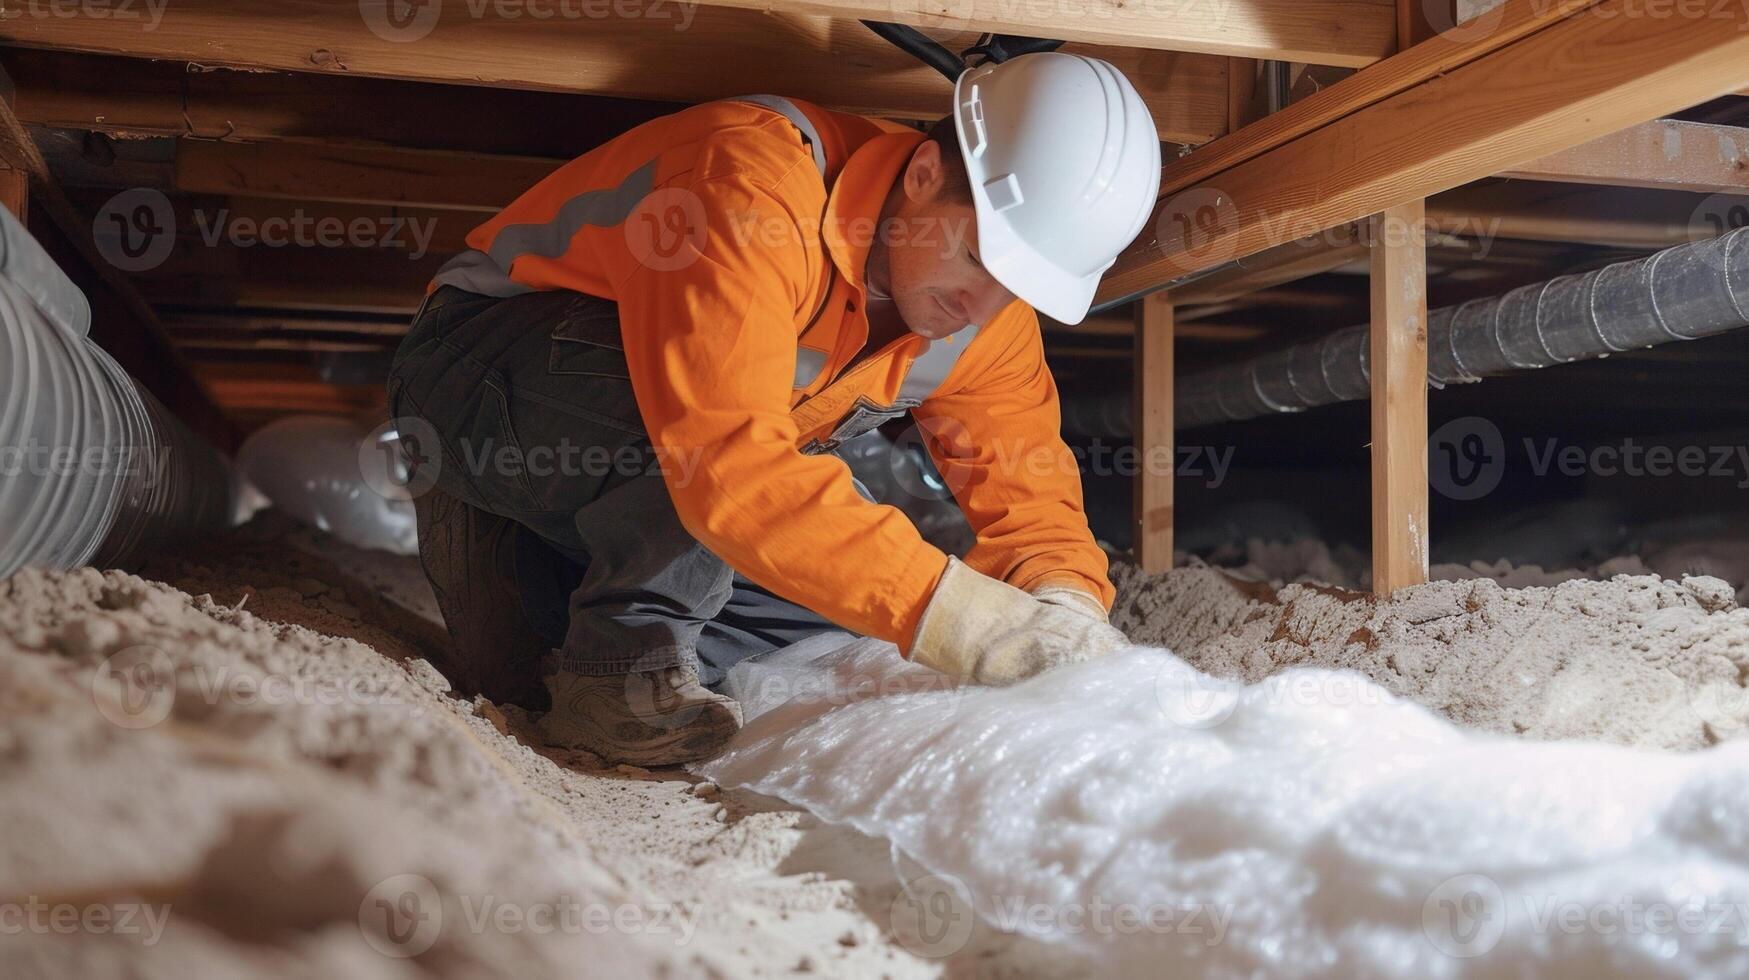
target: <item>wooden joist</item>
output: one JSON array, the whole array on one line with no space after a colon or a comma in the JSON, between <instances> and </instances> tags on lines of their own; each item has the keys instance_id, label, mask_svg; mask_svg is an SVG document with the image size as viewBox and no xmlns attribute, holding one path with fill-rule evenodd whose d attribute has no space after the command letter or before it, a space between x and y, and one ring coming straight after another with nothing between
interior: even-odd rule
<instances>
[{"instance_id":1,"label":"wooden joist","mask_svg":"<svg viewBox=\"0 0 1749 980\"><path fill-rule=\"evenodd\" d=\"M499 6L460 3L412 5L405 23L384 19L385 4L323 0L180 0L166 6L150 31L125 19L26 17L0 19L0 41L26 47L184 61L210 67L282 70L689 102L767 91L808 99L836 108L901 118L934 119L946 114L952 86L945 78L858 24L813 15L705 7L673 2L642 17L501 17ZM1214 55L1074 45L1066 47L1107 58L1127 74L1153 110L1163 140L1201 144L1225 132L1227 96L1226 58ZM970 29L947 39L949 48L968 46L977 33ZM451 125L470 126L477 120L459 116Z\"/></svg>"},{"instance_id":2,"label":"wooden joist","mask_svg":"<svg viewBox=\"0 0 1749 980\"><path fill-rule=\"evenodd\" d=\"M14 48L0 55L14 86L16 115L27 124L100 132L120 138L183 136L216 140L330 142L570 159L639 124L683 107L680 103L631 100L553 92L512 91L471 85L422 83L331 74L194 69L180 62Z\"/></svg>"},{"instance_id":3,"label":"wooden joist","mask_svg":"<svg viewBox=\"0 0 1749 980\"><path fill-rule=\"evenodd\" d=\"M1656 120L1628 128L1513 168L1501 176L1538 180L1713 193L1749 193L1749 129L1674 120Z\"/></svg>"},{"instance_id":4,"label":"wooden joist","mask_svg":"<svg viewBox=\"0 0 1749 980\"><path fill-rule=\"evenodd\" d=\"M1142 293L1247 255L1458 186L1729 91L1749 80L1749 11L1733 7L1710 19L1628 17L1621 7L1633 0L1603 0L1592 10L1560 18L1541 0L1510 0L1500 26L1477 41L1436 37L1165 168L1162 204L1147 232L1118 261L1101 286L1101 301ZM1171 235L1183 213L1212 218L1194 223L1195 235ZM1575 0L1559 9L1592 6Z\"/></svg>"},{"instance_id":5,"label":"wooden joist","mask_svg":"<svg viewBox=\"0 0 1749 980\"><path fill-rule=\"evenodd\" d=\"M1170 571L1174 562L1174 478L1175 444L1174 405L1175 391L1173 299L1164 293L1155 293L1136 303L1134 411L1138 465L1134 490L1134 554L1137 562L1149 575Z\"/></svg>"},{"instance_id":6,"label":"wooden joist","mask_svg":"<svg viewBox=\"0 0 1749 980\"><path fill-rule=\"evenodd\" d=\"M175 168L176 188L181 191L266 198L467 210L490 214L500 209L563 164L560 160L499 156L487 158L458 152L307 144L239 143L184 139L179 143Z\"/></svg>"},{"instance_id":7,"label":"wooden joist","mask_svg":"<svg viewBox=\"0 0 1749 980\"><path fill-rule=\"evenodd\" d=\"M1015 3L1010 0L709 0L701 0L708 5L794 13L820 14L847 20L867 19L899 23L931 30L975 30L1103 44L1354 67L1370 64L1389 54L1395 42L1395 0L1208 0L1178 4L1115 4L1091 0L1059 0L1049 3Z\"/></svg>"},{"instance_id":8,"label":"wooden joist","mask_svg":"<svg viewBox=\"0 0 1749 980\"><path fill-rule=\"evenodd\" d=\"M1425 221L1421 201L1392 208L1372 219L1371 324L1372 524L1373 590L1380 595L1427 581L1429 572L1427 428L1427 308L1425 248L1422 237Z\"/></svg>"},{"instance_id":9,"label":"wooden joist","mask_svg":"<svg viewBox=\"0 0 1749 980\"><path fill-rule=\"evenodd\" d=\"M29 227L50 257L85 294L93 314L89 336L195 432L226 451L236 448L237 433L171 341L156 315L125 275L111 265L94 243L92 224L76 210L54 178L39 148L9 106L0 100L0 163L27 177L28 193L41 211Z\"/></svg>"}]
</instances>

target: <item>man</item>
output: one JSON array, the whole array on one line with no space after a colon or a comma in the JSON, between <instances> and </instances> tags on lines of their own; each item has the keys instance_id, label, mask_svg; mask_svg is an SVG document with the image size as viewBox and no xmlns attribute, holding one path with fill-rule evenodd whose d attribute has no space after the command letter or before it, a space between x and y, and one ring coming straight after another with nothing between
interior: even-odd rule
<instances>
[{"instance_id":1,"label":"man","mask_svg":"<svg viewBox=\"0 0 1749 980\"><path fill-rule=\"evenodd\" d=\"M1100 275L1143 227L1159 188L1159 141L1146 105L1119 71L1103 61L1048 52L970 70L955 84L954 113L928 134L768 95L703 104L643 125L565 165L468 237L473 250L445 265L394 363L389 396L402 426L436 433L421 465L437 467L436 488L417 499L421 555L460 653L445 669L460 691L542 708L544 737L616 761L665 765L710 755L741 725L738 705L710 689L734 662L836 627L891 641L916 662L979 683L1008 683L1124 644L1105 619L1113 591L1083 512L1078 470L1059 434L1059 410L1033 307L1071 324L1084 318ZM911 411L978 539L962 563L928 544L898 510L864 500L834 449L847 440Z\"/></svg>"}]
</instances>

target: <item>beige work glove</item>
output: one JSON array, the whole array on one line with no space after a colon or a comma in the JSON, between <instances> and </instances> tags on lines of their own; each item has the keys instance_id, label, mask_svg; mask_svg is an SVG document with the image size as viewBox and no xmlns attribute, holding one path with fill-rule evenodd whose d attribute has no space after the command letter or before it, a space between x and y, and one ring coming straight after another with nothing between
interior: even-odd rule
<instances>
[{"instance_id":1,"label":"beige work glove","mask_svg":"<svg viewBox=\"0 0 1749 980\"><path fill-rule=\"evenodd\" d=\"M922 618L909 654L912 660L951 676L989 685L1013 684L1059 666L1090 660L1130 645L1126 637L1080 604L1038 597L975 571L952 557Z\"/></svg>"},{"instance_id":2,"label":"beige work glove","mask_svg":"<svg viewBox=\"0 0 1749 980\"><path fill-rule=\"evenodd\" d=\"M1072 587L1057 585L1046 585L1031 590L1031 595L1041 601L1064 607L1081 613L1101 623L1109 623L1108 613L1103 603L1093 594Z\"/></svg>"}]
</instances>

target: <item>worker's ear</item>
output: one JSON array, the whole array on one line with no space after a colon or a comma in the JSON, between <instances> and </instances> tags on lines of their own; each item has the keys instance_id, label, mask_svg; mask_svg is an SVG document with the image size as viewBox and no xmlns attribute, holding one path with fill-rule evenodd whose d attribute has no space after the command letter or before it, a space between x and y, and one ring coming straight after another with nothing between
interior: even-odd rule
<instances>
[{"instance_id":1,"label":"worker's ear","mask_svg":"<svg viewBox=\"0 0 1749 980\"><path fill-rule=\"evenodd\" d=\"M945 183L945 173L939 145L934 140L925 140L914 152L903 178L906 196L915 203L926 203L933 200L941 191Z\"/></svg>"}]
</instances>

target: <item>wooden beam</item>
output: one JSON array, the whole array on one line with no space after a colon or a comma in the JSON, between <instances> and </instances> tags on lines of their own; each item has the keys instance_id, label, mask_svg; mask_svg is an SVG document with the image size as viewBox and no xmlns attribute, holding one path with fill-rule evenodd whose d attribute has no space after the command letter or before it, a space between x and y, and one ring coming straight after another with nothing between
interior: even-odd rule
<instances>
[{"instance_id":1,"label":"wooden beam","mask_svg":"<svg viewBox=\"0 0 1749 980\"><path fill-rule=\"evenodd\" d=\"M1425 215L1421 201L1392 208L1372 219L1372 325L1371 329L1372 519L1373 589L1379 596L1428 581L1427 346L1426 262L1424 241Z\"/></svg>"},{"instance_id":2,"label":"wooden beam","mask_svg":"<svg viewBox=\"0 0 1749 980\"><path fill-rule=\"evenodd\" d=\"M1432 39L1447 29L1457 25L1457 0L1396 0L1396 38L1399 51L1408 49Z\"/></svg>"},{"instance_id":3,"label":"wooden beam","mask_svg":"<svg viewBox=\"0 0 1749 980\"><path fill-rule=\"evenodd\" d=\"M106 133L121 138L184 136L215 140L332 142L570 159L641 123L684 107L682 103L616 99L567 93L515 91L466 85L425 83L329 74L192 69L182 63L56 51L7 49L0 57L15 86L17 116L28 124Z\"/></svg>"},{"instance_id":4,"label":"wooden beam","mask_svg":"<svg viewBox=\"0 0 1749 980\"><path fill-rule=\"evenodd\" d=\"M848 20L875 19L931 29L963 29L1104 44L1355 67L1371 64L1389 54L1395 41L1393 0L1203 0L1197 3L1116 5L1095 0L1062 0L1046 4L1013 3L1008 0L967 0L946 4L932 0L702 0L709 5L825 15Z\"/></svg>"},{"instance_id":5,"label":"wooden beam","mask_svg":"<svg viewBox=\"0 0 1749 980\"><path fill-rule=\"evenodd\" d=\"M178 191L266 198L471 210L486 214L494 213L562 165L562 161L516 157L485 157L457 152L300 144L234 143L184 139L179 144L174 172Z\"/></svg>"},{"instance_id":6,"label":"wooden beam","mask_svg":"<svg viewBox=\"0 0 1749 980\"><path fill-rule=\"evenodd\" d=\"M1174 562L1174 334L1173 299L1164 293L1154 293L1137 303L1135 341L1135 440L1139 463L1135 484L1134 552L1138 563L1149 575L1170 571Z\"/></svg>"},{"instance_id":7,"label":"wooden beam","mask_svg":"<svg viewBox=\"0 0 1749 980\"><path fill-rule=\"evenodd\" d=\"M1500 176L1537 180L1713 193L1724 192L1749 193L1749 129L1666 119L1643 123L1513 168Z\"/></svg>"},{"instance_id":8,"label":"wooden beam","mask_svg":"<svg viewBox=\"0 0 1749 980\"><path fill-rule=\"evenodd\" d=\"M1189 283L1173 292L1178 305L1219 303L1332 270L1364 258L1370 253L1359 227L1350 225L1311 238L1287 243L1230 264L1209 275Z\"/></svg>"},{"instance_id":9,"label":"wooden beam","mask_svg":"<svg viewBox=\"0 0 1749 980\"><path fill-rule=\"evenodd\" d=\"M85 294L92 311L91 337L193 431L227 452L235 448L239 437L171 341L154 312L122 273L109 264L95 243L91 222L77 212L55 180L39 148L9 105L0 100L0 164L27 175L29 188L38 205L39 214L30 229L49 256Z\"/></svg>"},{"instance_id":10,"label":"wooden beam","mask_svg":"<svg viewBox=\"0 0 1749 980\"><path fill-rule=\"evenodd\" d=\"M0 40L23 47L192 62L201 66L280 70L613 96L689 103L762 91L808 99L830 107L876 115L931 120L946 114L952 90L947 79L857 24L812 15L703 7L676 2L642 17L505 17L490 3L477 18L466 2L414 5L405 31L372 16L385 8L379 0L182 0L166 5L150 31L124 18L17 17L0 19ZM1152 108L1162 140L1199 144L1224 133L1226 120L1226 63L1220 56L1072 44L1065 49L1106 58L1126 73ZM949 46L966 47L977 32L968 30L949 39Z\"/></svg>"},{"instance_id":11,"label":"wooden beam","mask_svg":"<svg viewBox=\"0 0 1749 980\"><path fill-rule=\"evenodd\" d=\"M1501 181L1452 190L1427 201L1430 224L1441 232L1473 238L1484 236L1497 239L1576 243L1618 248L1660 249L1691 242L1710 233L1706 226L1695 222L1705 197L1682 192L1519 181Z\"/></svg>"},{"instance_id":12,"label":"wooden beam","mask_svg":"<svg viewBox=\"0 0 1749 980\"><path fill-rule=\"evenodd\" d=\"M1521 32L1512 44L1492 44L1515 20L1536 16L1531 0L1511 0L1502 28L1487 35L1488 53L1473 57L1478 41L1454 42L1438 37L1210 147L1210 152L1243 136L1248 151L1223 150L1220 159L1243 161L1211 172L1195 152L1163 173L1166 196L1148 233L1121 256L1099 291L1101 302L1143 292L1256 252L1440 192L1731 90L1749 78L1749 10L1718 8L1728 20L1629 16L1622 6L1637 0L1601 0L1595 12L1537 22L1543 29ZM1456 47L1473 56L1449 74L1420 78L1397 94L1377 100ZM1365 106L1301 134L1307 115L1276 121L1325 96L1313 118L1342 103ZM1197 222L1194 235L1171 234L1190 212L1212 214L1212 222ZM1200 182L1177 191L1190 171L1206 175Z\"/></svg>"},{"instance_id":13,"label":"wooden beam","mask_svg":"<svg viewBox=\"0 0 1749 980\"><path fill-rule=\"evenodd\" d=\"M1260 76L1261 62L1255 59L1233 58L1228 61L1228 111L1227 132L1236 132L1258 121L1268 114L1263 95Z\"/></svg>"},{"instance_id":14,"label":"wooden beam","mask_svg":"<svg viewBox=\"0 0 1749 980\"><path fill-rule=\"evenodd\" d=\"M435 253L413 258L410 254L389 249L339 248L247 248L177 250L164 264L135 278L138 288L155 303L205 309L238 307L274 310L337 311L383 315L409 315L417 310L426 285L446 257Z\"/></svg>"}]
</instances>

